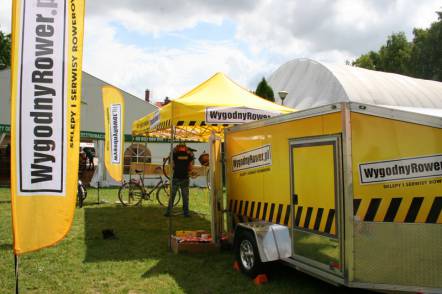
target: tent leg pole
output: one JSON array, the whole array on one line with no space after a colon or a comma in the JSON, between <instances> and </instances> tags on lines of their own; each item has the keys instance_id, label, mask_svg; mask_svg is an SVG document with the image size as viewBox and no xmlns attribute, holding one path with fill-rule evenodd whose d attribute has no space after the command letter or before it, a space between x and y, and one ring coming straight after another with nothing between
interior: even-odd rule
<instances>
[{"instance_id":1,"label":"tent leg pole","mask_svg":"<svg viewBox=\"0 0 442 294\"><path fill-rule=\"evenodd\" d=\"M147 147L147 143L145 140L144 148L145 146L143 157L143 173L142 175L143 185L144 187L145 177L145 167L146 161Z\"/></svg>"},{"instance_id":2,"label":"tent leg pole","mask_svg":"<svg viewBox=\"0 0 442 294\"><path fill-rule=\"evenodd\" d=\"M173 146L175 134L175 128L173 125L171 128L171 133L170 152L169 157L170 171L170 175L169 173L170 179L170 189L169 194L171 198L172 196L173 174ZM170 216L168 218L168 227L169 235L168 233L169 243L169 249L172 250L172 242L171 238L172 234L172 219L173 215L172 210L173 212L173 205L172 208L170 212Z\"/></svg>"},{"instance_id":3,"label":"tent leg pole","mask_svg":"<svg viewBox=\"0 0 442 294\"><path fill-rule=\"evenodd\" d=\"M134 141L134 137L132 134L131 138L130 153L131 151L130 155L129 168L129 183L133 182L132 181L132 156L133 154L132 150ZM130 183L129 186L130 188Z\"/></svg>"},{"instance_id":4,"label":"tent leg pole","mask_svg":"<svg viewBox=\"0 0 442 294\"><path fill-rule=\"evenodd\" d=\"M210 178L211 188L209 192L210 219L212 243L216 243L217 238L216 221L217 221L216 216L216 189L215 172L217 162L216 161L215 142L216 140L214 132L212 130L209 140L209 151L210 165L209 163L210 169Z\"/></svg>"}]
</instances>

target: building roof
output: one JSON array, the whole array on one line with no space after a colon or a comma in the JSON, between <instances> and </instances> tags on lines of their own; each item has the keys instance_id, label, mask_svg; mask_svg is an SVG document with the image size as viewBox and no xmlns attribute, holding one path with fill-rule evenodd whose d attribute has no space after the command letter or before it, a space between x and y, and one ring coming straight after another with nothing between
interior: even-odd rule
<instances>
[{"instance_id":1,"label":"building roof","mask_svg":"<svg viewBox=\"0 0 442 294\"><path fill-rule=\"evenodd\" d=\"M82 83L82 94L81 117L81 131L85 132L104 133L104 120L101 89L103 85L111 85L109 84L84 71L83 70ZM120 89L119 88L125 99L125 133L130 135L132 121L157 109L154 105L143 100ZM10 125L10 69L0 70L0 124L6 125Z\"/></svg>"},{"instance_id":2,"label":"building roof","mask_svg":"<svg viewBox=\"0 0 442 294\"><path fill-rule=\"evenodd\" d=\"M275 99L280 102L277 92L286 90L288 94L284 101L284 105L299 109L309 108L339 102L358 102L367 104L419 108L431 108L442 109L442 82L412 78L402 75L369 70L352 66L323 63L303 58L290 61L280 66L269 78L269 82L275 93Z\"/></svg>"}]
</instances>

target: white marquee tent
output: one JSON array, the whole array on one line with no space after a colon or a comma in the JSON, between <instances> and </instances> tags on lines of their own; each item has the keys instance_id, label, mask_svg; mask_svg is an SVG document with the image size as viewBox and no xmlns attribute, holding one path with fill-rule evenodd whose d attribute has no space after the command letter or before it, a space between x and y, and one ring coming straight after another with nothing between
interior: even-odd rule
<instances>
[{"instance_id":1,"label":"white marquee tent","mask_svg":"<svg viewBox=\"0 0 442 294\"><path fill-rule=\"evenodd\" d=\"M281 102L277 93L286 90L288 94L284 101L284 105L298 109L304 109L339 102L353 101L367 104L378 105L434 115L442 115L442 82L418 79L396 74L374 71L346 65L329 64L319 62L309 59L294 59L280 66L269 78L269 83L274 91L277 102Z\"/></svg>"}]
</instances>

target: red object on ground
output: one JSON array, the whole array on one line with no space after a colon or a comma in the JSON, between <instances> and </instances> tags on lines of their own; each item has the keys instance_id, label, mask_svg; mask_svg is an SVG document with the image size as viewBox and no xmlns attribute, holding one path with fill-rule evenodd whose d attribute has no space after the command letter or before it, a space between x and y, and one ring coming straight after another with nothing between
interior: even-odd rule
<instances>
[{"instance_id":1,"label":"red object on ground","mask_svg":"<svg viewBox=\"0 0 442 294\"><path fill-rule=\"evenodd\" d=\"M339 263L333 262L331 262L330 265L330 269L335 269L340 270L340 266L341 267Z\"/></svg>"},{"instance_id":2,"label":"red object on ground","mask_svg":"<svg viewBox=\"0 0 442 294\"><path fill-rule=\"evenodd\" d=\"M257 286L258 285L264 284L268 282L268 279L266 274L259 274L259 276L258 274L254 280L254 282Z\"/></svg>"},{"instance_id":3,"label":"red object on ground","mask_svg":"<svg viewBox=\"0 0 442 294\"><path fill-rule=\"evenodd\" d=\"M240 271L240 267L238 261L234 261L233 265L233 269L236 271Z\"/></svg>"}]
</instances>

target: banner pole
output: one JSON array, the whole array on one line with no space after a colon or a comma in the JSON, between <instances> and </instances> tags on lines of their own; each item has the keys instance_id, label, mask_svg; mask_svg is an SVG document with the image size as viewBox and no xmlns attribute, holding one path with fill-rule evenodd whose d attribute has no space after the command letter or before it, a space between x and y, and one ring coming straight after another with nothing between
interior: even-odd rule
<instances>
[{"instance_id":1,"label":"banner pole","mask_svg":"<svg viewBox=\"0 0 442 294\"><path fill-rule=\"evenodd\" d=\"M14 253L14 257L15 275L15 293L18 294L19 292L19 257L15 254Z\"/></svg>"},{"instance_id":2,"label":"banner pole","mask_svg":"<svg viewBox=\"0 0 442 294\"><path fill-rule=\"evenodd\" d=\"M97 189L98 187L97 194L97 199L98 203L97 203L99 206L100 202L100 181L97 181Z\"/></svg>"}]
</instances>

